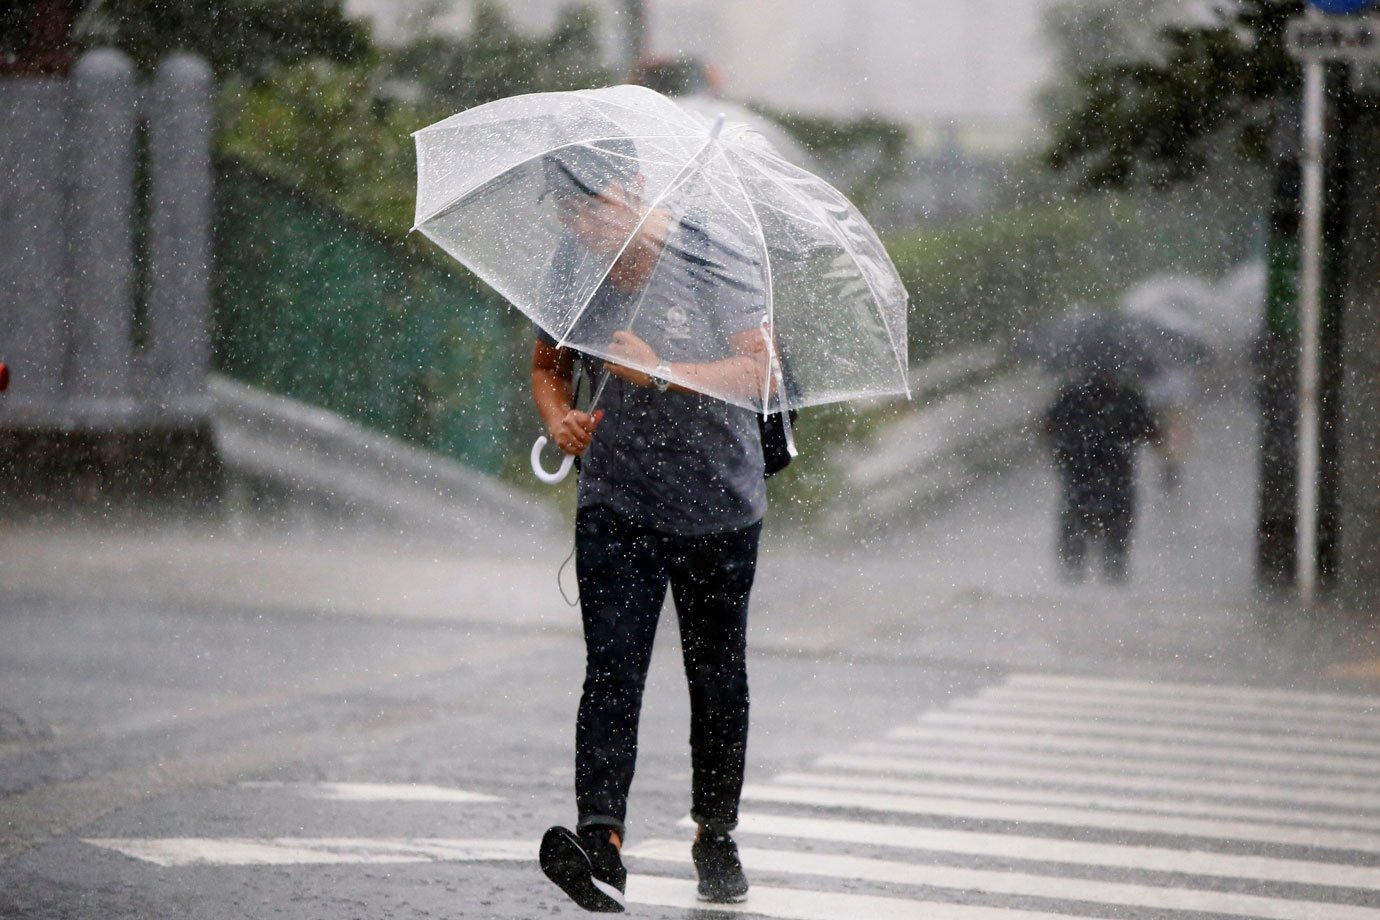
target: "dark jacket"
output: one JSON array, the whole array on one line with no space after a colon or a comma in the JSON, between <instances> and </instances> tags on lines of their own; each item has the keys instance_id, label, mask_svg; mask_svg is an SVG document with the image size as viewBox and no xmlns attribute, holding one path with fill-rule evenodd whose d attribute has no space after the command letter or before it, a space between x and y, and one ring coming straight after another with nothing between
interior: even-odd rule
<instances>
[{"instance_id":1,"label":"dark jacket","mask_svg":"<svg viewBox=\"0 0 1380 920\"><path fill-rule=\"evenodd\" d=\"M1061 473L1068 499L1091 510L1129 507L1133 493L1137 443L1155 434L1155 418L1139 389L1132 384L1105 376L1082 378L1064 386L1044 417L1044 428L1050 440L1056 466Z\"/></svg>"}]
</instances>

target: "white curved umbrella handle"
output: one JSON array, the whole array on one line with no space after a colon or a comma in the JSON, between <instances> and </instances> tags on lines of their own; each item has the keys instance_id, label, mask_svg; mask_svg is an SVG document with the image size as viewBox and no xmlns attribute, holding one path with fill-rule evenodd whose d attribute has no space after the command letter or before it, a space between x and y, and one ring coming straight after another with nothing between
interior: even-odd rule
<instances>
[{"instance_id":1,"label":"white curved umbrella handle","mask_svg":"<svg viewBox=\"0 0 1380 920\"><path fill-rule=\"evenodd\" d=\"M574 456L569 454L565 455L559 467L553 472L549 472L542 466L541 452L549 440L546 436L539 436L534 442L530 456L531 467L536 477L544 483L553 484L561 482L568 474L574 462Z\"/></svg>"}]
</instances>

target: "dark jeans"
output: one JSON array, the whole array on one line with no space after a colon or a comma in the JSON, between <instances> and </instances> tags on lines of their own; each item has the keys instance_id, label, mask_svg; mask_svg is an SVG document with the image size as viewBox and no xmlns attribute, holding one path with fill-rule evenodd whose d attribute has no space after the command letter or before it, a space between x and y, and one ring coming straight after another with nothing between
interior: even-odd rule
<instances>
[{"instance_id":1,"label":"dark jeans","mask_svg":"<svg viewBox=\"0 0 1380 920\"><path fill-rule=\"evenodd\" d=\"M575 784L580 827L609 826L623 834L628 792L634 774L641 703L659 616L669 583L677 612L691 705L692 818L713 831L727 831L736 826L747 743L749 698L745 659L748 600L754 578L761 523L725 533L688 537L656 532L601 507L580 509L576 523L577 570L587 654L586 675L577 719Z\"/></svg>"}]
</instances>

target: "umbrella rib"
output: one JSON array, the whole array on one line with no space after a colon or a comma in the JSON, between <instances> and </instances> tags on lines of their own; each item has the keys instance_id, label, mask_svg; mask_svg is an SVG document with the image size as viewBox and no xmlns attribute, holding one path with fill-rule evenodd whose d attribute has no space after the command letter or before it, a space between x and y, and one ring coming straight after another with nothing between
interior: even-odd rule
<instances>
[{"instance_id":1,"label":"umbrella rib","mask_svg":"<svg viewBox=\"0 0 1380 920\"><path fill-rule=\"evenodd\" d=\"M789 160L781 156L773 149L769 147L752 147L753 151L763 156L768 157L776 161L780 164L791 169L807 173L809 172ZM819 177L810 172L809 174L814 178L818 179Z\"/></svg>"},{"instance_id":2,"label":"umbrella rib","mask_svg":"<svg viewBox=\"0 0 1380 920\"><path fill-rule=\"evenodd\" d=\"M785 193L794 197L809 210L825 223L826 227L846 253L851 257L856 265L858 261L858 255L848 241L817 207L802 196L782 184L776 177L756 163L749 157L743 156L745 161ZM883 312L881 299L874 284L867 274L860 269L859 274L867 285L886 333L900 372L901 377L908 399L910 391L906 366L896 343L895 337ZM813 177L846 201L847 199L824 180Z\"/></svg>"},{"instance_id":3,"label":"umbrella rib","mask_svg":"<svg viewBox=\"0 0 1380 920\"><path fill-rule=\"evenodd\" d=\"M417 230L422 224L440 217L463 202L468 196L504 174L536 159L566 148L576 146L586 146L606 141L631 139L625 135L609 136L576 140L563 144L543 149L514 162L507 164L493 172L482 180L473 184L424 217L416 220L410 232ZM636 139L693 139L695 135L641 135Z\"/></svg>"},{"instance_id":4,"label":"umbrella rib","mask_svg":"<svg viewBox=\"0 0 1380 920\"><path fill-rule=\"evenodd\" d=\"M768 340L766 344L769 350L769 362L774 364L779 387L778 400L784 413L789 409L784 383L784 376L777 359L773 341L775 336L774 297L774 283L771 262L765 230L752 199L732 163L721 147L719 154L724 160L728 172L738 186L755 224L762 249L766 292L766 323ZM763 386L762 409L763 418L767 415L770 386L771 367L769 368L768 377Z\"/></svg>"},{"instance_id":5,"label":"umbrella rib","mask_svg":"<svg viewBox=\"0 0 1380 920\"><path fill-rule=\"evenodd\" d=\"M827 226L814 218L812 215L804 215L792 212L786 209L769 202L764 202L759 203L765 208L782 215L792 221L797 221L801 223L819 228L827 231Z\"/></svg>"},{"instance_id":6,"label":"umbrella rib","mask_svg":"<svg viewBox=\"0 0 1380 920\"><path fill-rule=\"evenodd\" d=\"M598 282L593 286L557 343L557 347L564 347L566 343L566 336L577 326L579 321L587 310L595 295L605 284L613 267L617 264L651 215L666 197L687 179L703 153L714 142L712 137L706 139L703 144L651 203L607 267Z\"/></svg>"},{"instance_id":7,"label":"umbrella rib","mask_svg":"<svg viewBox=\"0 0 1380 920\"><path fill-rule=\"evenodd\" d=\"M759 203L769 209L784 216L792 221L797 221L824 229L828 229L811 215L804 215L787 210L767 201L763 201ZM749 200L749 195L742 183L732 164L724 157L726 169L734 179L745 200ZM711 181L707 183L723 203L732 210L732 206L727 202ZM765 231L759 219L758 228L762 230L765 239Z\"/></svg>"},{"instance_id":8,"label":"umbrella rib","mask_svg":"<svg viewBox=\"0 0 1380 920\"><path fill-rule=\"evenodd\" d=\"M730 214L750 230L752 229L720 190L718 189L713 181L707 179L706 184L715 197L719 200ZM752 206L749 201L748 206L751 211ZM760 222L758 222L758 229L761 230ZM743 189L740 182L739 184L740 191ZM744 197L746 201L746 193L744 189ZM753 214L754 220L757 215Z\"/></svg>"}]
</instances>

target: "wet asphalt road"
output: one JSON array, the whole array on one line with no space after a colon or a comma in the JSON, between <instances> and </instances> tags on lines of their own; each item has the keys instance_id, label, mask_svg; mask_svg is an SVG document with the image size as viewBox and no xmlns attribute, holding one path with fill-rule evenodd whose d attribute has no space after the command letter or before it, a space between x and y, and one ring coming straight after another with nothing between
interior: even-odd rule
<instances>
[{"instance_id":1,"label":"wet asphalt road","mask_svg":"<svg viewBox=\"0 0 1380 920\"><path fill-rule=\"evenodd\" d=\"M752 627L753 730L742 840L755 889L746 911L777 917L954 917L969 920L1033 920L1036 916L1380 918L1380 724L1374 632L1368 623L1299 615L1255 596L1249 578L1249 415L1226 405L1204 423L1184 494L1156 498L1149 484L1131 588L1061 585L1049 565L1052 513L1048 473L1038 461L989 483L944 514L847 546L822 534L773 538L766 549ZM560 540L518 559L498 551L455 561L443 549L280 534L4 530L0 544L0 918L521 918L581 915L541 877L529 855L547 824L572 821L570 747L582 663L576 618L554 591ZM694 907L688 884L688 714L670 615L653 662L629 830L635 916L675 918L726 916Z\"/></svg>"}]
</instances>

